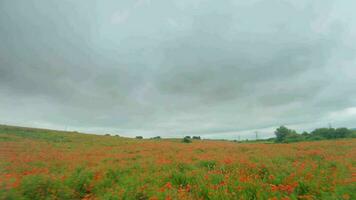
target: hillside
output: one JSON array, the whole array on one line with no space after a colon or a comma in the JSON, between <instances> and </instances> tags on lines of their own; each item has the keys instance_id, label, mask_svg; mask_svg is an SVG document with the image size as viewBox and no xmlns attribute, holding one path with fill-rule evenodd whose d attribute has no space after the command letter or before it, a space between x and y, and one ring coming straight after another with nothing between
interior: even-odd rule
<instances>
[{"instance_id":1,"label":"hillside","mask_svg":"<svg viewBox=\"0 0 356 200\"><path fill-rule=\"evenodd\" d=\"M258 199L355 199L356 139L349 139L293 143L291 144L247 144L224 141L195 140L191 143L183 143L179 140L151 140L131 139L112 136L103 136L61 131L4 126L0 126L0 199L87 199L101 199L105 200L118 199Z\"/></svg>"}]
</instances>

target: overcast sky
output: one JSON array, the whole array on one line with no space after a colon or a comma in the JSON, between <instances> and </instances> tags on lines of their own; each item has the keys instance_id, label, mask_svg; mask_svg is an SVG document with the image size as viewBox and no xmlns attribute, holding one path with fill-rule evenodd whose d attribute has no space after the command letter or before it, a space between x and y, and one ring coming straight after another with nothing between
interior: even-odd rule
<instances>
[{"instance_id":1,"label":"overcast sky","mask_svg":"<svg viewBox=\"0 0 356 200\"><path fill-rule=\"evenodd\" d=\"M0 124L5 124L117 134L125 136L145 136L180 137L184 135L199 135L206 138L254 138L254 132L259 131L261 137L270 137L277 126L286 125L299 131L328 126L328 122L335 126L356 127L356 2L352 0L198 0L0 0Z\"/></svg>"}]
</instances>

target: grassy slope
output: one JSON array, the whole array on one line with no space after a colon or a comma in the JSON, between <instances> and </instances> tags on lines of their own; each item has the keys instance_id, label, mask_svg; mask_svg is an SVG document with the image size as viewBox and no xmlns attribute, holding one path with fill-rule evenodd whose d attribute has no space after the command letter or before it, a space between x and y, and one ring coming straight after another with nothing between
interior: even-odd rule
<instances>
[{"instance_id":1,"label":"grassy slope","mask_svg":"<svg viewBox=\"0 0 356 200\"><path fill-rule=\"evenodd\" d=\"M102 136L52 130L25 128L9 126L0 126L0 199L150 199L274 199L349 199L356 198L353 193L355 189L356 145L356 139L332 141L310 142L304 142L292 144L242 144L224 141L195 141L189 144L182 143L178 140L140 140L109 136Z\"/></svg>"}]
</instances>

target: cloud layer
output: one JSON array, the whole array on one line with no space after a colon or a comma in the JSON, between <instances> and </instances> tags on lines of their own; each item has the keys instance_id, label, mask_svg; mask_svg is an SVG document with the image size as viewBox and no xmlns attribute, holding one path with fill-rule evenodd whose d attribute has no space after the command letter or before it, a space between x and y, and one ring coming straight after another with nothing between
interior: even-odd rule
<instances>
[{"instance_id":1,"label":"cloud layer","mask_svg":"<svg viewBox=\"0 0 356 200\"><path fill-rule=\"evenodd\" d=\"M128 136L142 135L147 136L179 137L183 135L199 135L209 138L254 138L254 130L260 130L262 138L273 135L273 128L283 123L299 130L307 130L330 123L336 126L356 127L354 113L356 106L356 51L355 47L356 17L352 9L356 4L352 1L321 0L313 1L271 0L238 1L190 0L165 1L161 0L119 1L64 1L6 0L0 2L0 123L5 123L63 129L67 126L71 130L110 132Z\"/></svg>"}]
</instances>

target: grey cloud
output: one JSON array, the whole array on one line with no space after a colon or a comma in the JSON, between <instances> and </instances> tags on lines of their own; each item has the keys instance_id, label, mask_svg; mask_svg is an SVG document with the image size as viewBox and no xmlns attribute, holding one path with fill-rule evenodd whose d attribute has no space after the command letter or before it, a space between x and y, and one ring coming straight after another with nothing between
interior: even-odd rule
<instances>
[{"instance_id":1,"label":"grey cloud","mask_svg":"<svg viewBox=\"0 0 356 200\"><path fill-rule=\"evenodd\" d=\"M58 128L69 126L73 129L88 131L113 131L132 136L139 134L150 136L157 135L176 137L187 134L198 134L207 136L233 138L242 133L246 138L254 136L253 130L265 131L264 136L271 136L273 127L284 123L303 130L303 124L309 128L331 121L330 113L344 113L343 110L355 107L355 80L351 74L356 74L355 62L354 35L356 28L355 17L351 9L353 2L323 1L291 1L287 0L259 1L228 1L223 3L215 1L148 1L143 2L121 1L94 2L78 1L29 1L23 2L14 0L0 2L0 36L1 40L0 55L0 122ZM354 121L348 115L340 120L334 119L341 126L353 126Z\"/></svg>"}]
</instances>

